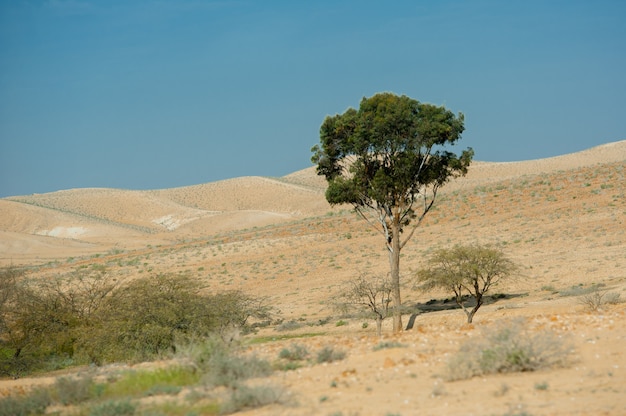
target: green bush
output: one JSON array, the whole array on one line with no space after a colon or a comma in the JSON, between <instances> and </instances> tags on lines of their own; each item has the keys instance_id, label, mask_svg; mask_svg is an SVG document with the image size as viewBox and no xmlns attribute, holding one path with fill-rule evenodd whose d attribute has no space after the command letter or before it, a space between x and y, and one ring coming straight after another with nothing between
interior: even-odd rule
<instances>
[{"instance_id":1,"label":"green bush","mask_svg":"<svg viewBox=\"0 0 626 416\"><path fill-rule=\"evenodd\" d=\"M213 386L235 387L242 381L250 378L267 376L274 372L270 363L255 356L246 357L233 355L226 353L217 353L212 356L209 362L208 371L204 377L204 381Z\"/></svg>"},{"instance_id":2,"label":"green bush","mask_svg":"<svg viewBox=\"0 0 626 416\"><path fill-rule=\"evenodd\" d=\"M333 347L327 346L318 352L316 360L317 363L330 363L342 360L346 357L346 353L343 351L336 351Z\"/></svg>"},{"instance_id":3,"label":"green bush","mask_svg":"<svg viewBox=\"0 0 626 416\"><path fill-rule=\"evenodd\" d=\"M232 391L229 398L221 407L220 411L224 414L234 413L246 409L256 408L276 403L280 403L284 393L282 388L280 387L269 385L251 387L244 385L240 385Z\"/></svg>"},{"instance_id":4,"label":"green bush","mask_svg":"<svg viewBox=\"0 0 626 416\"><path fill-rule=\"evenodd\" d=\"M134 280L123 286L116 283L101 268L84 268L43 281L22 278L13 270L0 270L0 375L10 376L23 375L38 369L45 370L51 366L86 363L103 364L107 362L142 361L172 354L178 344L215 333L225 337L251 328L248 322L249 317L267 318L270 311L262 299L252 298L239 291L231 291L208 295L201 292L198 281L182 275L159 275Z\"/></svg>"},{"instance_id":5,"label":"green bush","mask_svg":"<svg viewBox=\"0 0 626 416\"><path fill-rule=\"evenodd\" d=\"M0 416L24 416L45 414L46 409L52 402L49 392L45 389L35 389L26 395L17 397L11 396L0 399Z\"/></svg>"},{"instance_id":6,"label":"green bush","mask_svg":"<svg viewBox=\"0 0 626 416\"><path fill-rule=\"evenodd\" d=\"M282 349L279 354L279 358L291 361L297 361L306 360L310 354L306 346L298 344L292 344L290 349L286 348Z\"/></svg>"},{"instance_id":7,"label":"green bush","mask_svg":"<svg viewBox=\"0 0 626 416\"><path fill-rule=\"evenodd\" d=\"M75 405L90 400L95 394L94 383L92 377L82 377L78 378L64 377L55 379L54 390L60 403L64 405Z\"/></svg>"},{"instance_id":8,"label":"green bush","mask_svg":"<svg viewBox=\"0 0 626 416\"><path fill-rule=\"evenodd\" d=\"M110 400L112 401L107 401L94 405L91 409L89 415L92 416L117 416L134 415L136 410L136 405L128 400Z\"/></svg>"},{"instance_id":9,"label":"green bush","mask_svg":"<svg viewBox=\"0 0 626 416\"><path fill-rule=\"evenodd\" d=\"M225 339L241 331L246 332L253 326L248 323L249 318L267 319L270 311L262 299L252 298L239 291L231 291L214 294L203 294L197 281L182 275L159 275L134 280L122 287L109 277L104 269L85 267L44 281L29 279L15 269L0 269L0 376L22 376L37 370L45 371L83 363L103 364L107 362L141 361L174 354L177 347L217 333ZM70 397L79 392L70 390L80 386L65 380L58 386L70 395L62 400L76 400Z\"/></svg>"},{"instance_id":10,"label":"green bush","mask_svg":"<svg viewBox=\"0 0 626 416\"><path fill-rule=\"evenodd\" d=\"M549 367L566 365L571 349L556 334L550 331L544 331L533 333L526 329L522 320L514 320L482 331L481 335L464 343L448 363L448 380L455 380L465 379L485 374L496 373L531 371Z\"/></svg>"}]
</instances>

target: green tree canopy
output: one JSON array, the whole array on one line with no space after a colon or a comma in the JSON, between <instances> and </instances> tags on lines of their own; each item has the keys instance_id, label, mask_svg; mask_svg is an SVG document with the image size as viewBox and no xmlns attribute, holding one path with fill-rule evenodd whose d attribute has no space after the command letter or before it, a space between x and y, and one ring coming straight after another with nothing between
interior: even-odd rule
<instances>
[{"instance_id":1,"label":"green tree canopy","mask_svg":"<svg viewBox=\"0 0 626 416\"><path fill-rule=\"evenodd\" d=\"M464 114L456 115L442 106L421 103L404 95L400 96L390 93L380 93L363 99L358 110L350 108L340 115L326 117L320 128L320 143L312 148L313 155L312 160L317 166L317 173L326 177L328 184L326 198L330 204L351 204L361 216L376 227L384 236L389 253L394 304L394 332L401 331L399 267L400 251L412 236L416 228L434 204L438 190L452 178L465 175L473 157L472 149L465 150L459 155L447 150L459 140L464 129ZM414 226L401 240L400 235L410 225Z\"/></svg>"}]
</instances>

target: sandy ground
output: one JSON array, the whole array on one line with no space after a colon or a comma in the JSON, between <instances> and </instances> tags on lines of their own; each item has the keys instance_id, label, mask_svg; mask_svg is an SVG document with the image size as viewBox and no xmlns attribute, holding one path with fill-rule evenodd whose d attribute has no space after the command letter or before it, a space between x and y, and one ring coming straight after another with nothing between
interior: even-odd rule
<instances>
[{"instance_id":1,"label":"sandy ground","mask_svg":"<svg viewBox=\"0 0 626 416\"><path fill-rule=\"evenodd\" d=\"M329 345L346 351L347 359L327 365L307 365L297 370L275 373L270 381L285 388L285 403L242 413L253 415L448 415L626 415L625 304L612 305L592 314L581 305L580 297L565 295L573 287L587 288L596 283L626 299L626 140L569 155L533 161L506 163L475 162L467 177L446 186L436 210L431 212L402 254L403 302L409 305L447 296L443 293L423 293L412 288L411 277L433 248L471 242L498 244L524 268L521 275L495 291L515 296L482 307L471 326L464 324L464 313L454 309L418 315L413 328L393 337L386 320L383 341L397 341L402 347L373 350L382 340L375 336L374 322L363 328L364 319L348 318L345 326L335 326L339 319L332 305L347 280L361 273L387 273L388 263L380 236L344 207L332 208L323 200L324 183L311 168L280 178L243 178L181 188L155 191L81 189L0 199L0 264L28 265L32 276L53 276L93 262L106 265L111 275L129 278L156 272L184 272L204 280L212 290L239 289L269 299L284 320L304 323L297 332L319 334L312 337L255 344L248 351L276 360L280 350L299 342L312 352ZM569 367L529 373L499 374L459 381L445 381L446 363L464 341L480 335L483 329L515 317L526 319L531 331L549 329L571 342L574 351ZM20 380L0 380L0 394L13 394L38 383L51 383L54 376ZM268 327L255 336L279 336L284 334ZM327 325L318 325L319 320L331 318Z\"/></svg>"}]
</instances>

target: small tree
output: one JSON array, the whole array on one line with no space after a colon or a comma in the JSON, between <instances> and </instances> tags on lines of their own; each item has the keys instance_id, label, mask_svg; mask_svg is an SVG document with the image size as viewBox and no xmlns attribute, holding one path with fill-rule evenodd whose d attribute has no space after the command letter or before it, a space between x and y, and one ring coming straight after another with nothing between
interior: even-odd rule
<instances>
[{"instance_id":1,"label":"small tree","mask_svg":"<svg viewBox=\"0 0 626 416\"><path fill-rule=\"evenodd\" d=\"M392 286L390 280L384 277L370 277L363 275L348 282L348 286L342 297L346 305L355 306L359 308L363 308L375 318L377 327L377 335L382 337L382 323L385 318L389 316L390 303L391 303Z\"/></svg>"},{"instance_id":2,"label":"small tree","mask_svg":"<svg viewBox=\"0 0 626 416\"><path fill-rule=\"evenodd\" d=\"M456 115L444 107L421 103L406 96L400 96L390 93L381 93L362 100L358 111L350 108L340 115L326 117L320 129L320 144L313 147L312 163L317 164L317 173L324 176L328 182L326 198L331 205L351 204L360 215L377 229L383 236L389 256L393 306L393 332L402 331L400 284L400 251L412 237L416 228L433 206L438 190L450 179L465 175L473 157L473 150L467 149L458 156L447 150L459 140L464 129L464 115Z\"/></svg>"},{"instance_id":3,"label":"small tree","mask_svg":"<svg viewBox=\"0 0 626 416\"><path fill-rule=\"evenodd\" d=\"M485 293L502 279L510 276L518 269L517 265L505 256L501 250L487 246L472 245L466 246L457 245L453 248L437 250L428 261L428 267L418 271L418 281L422 289L427 290L438 288L454 292L456 302L466 314L468 323L472 323L473 317L483 303ZM468 309L465 303L466 295L474 299L476 303L472 309Z\"/></svg>"}]
</instances>

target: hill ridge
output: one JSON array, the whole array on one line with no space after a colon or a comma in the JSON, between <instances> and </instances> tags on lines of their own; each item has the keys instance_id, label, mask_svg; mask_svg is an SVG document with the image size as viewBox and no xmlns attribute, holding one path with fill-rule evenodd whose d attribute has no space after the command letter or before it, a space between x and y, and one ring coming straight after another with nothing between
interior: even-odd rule
<instances>
[{"instance_id":1,"label":"hill ridge","mask_svg":"<svg viewBox=\"0 0 626 416\"><path fill-rule=\"evenodd\" d=\"M59 245L68 239L109 246L117 244L129 245L138 244L148 236L158 244L205 235L265 226L310 217L322 216L343 207L332 208L324 199L325 179L317 175L312 166L281 177L246 176L181 187L156 190L133 190L109 188L82 188L0 199L0 232L22 234L22 243L10 246L15 234L1 236L7 256L20 253L23 242L29 235L55 237ZM529 176L543 175L592 165L626 162L626 140L598 146L579 152L542 159L517 162L473 162L467 176L453 181L442 188L443 194L508 180L527 180Z\"/></svg>"}]
</instances>

